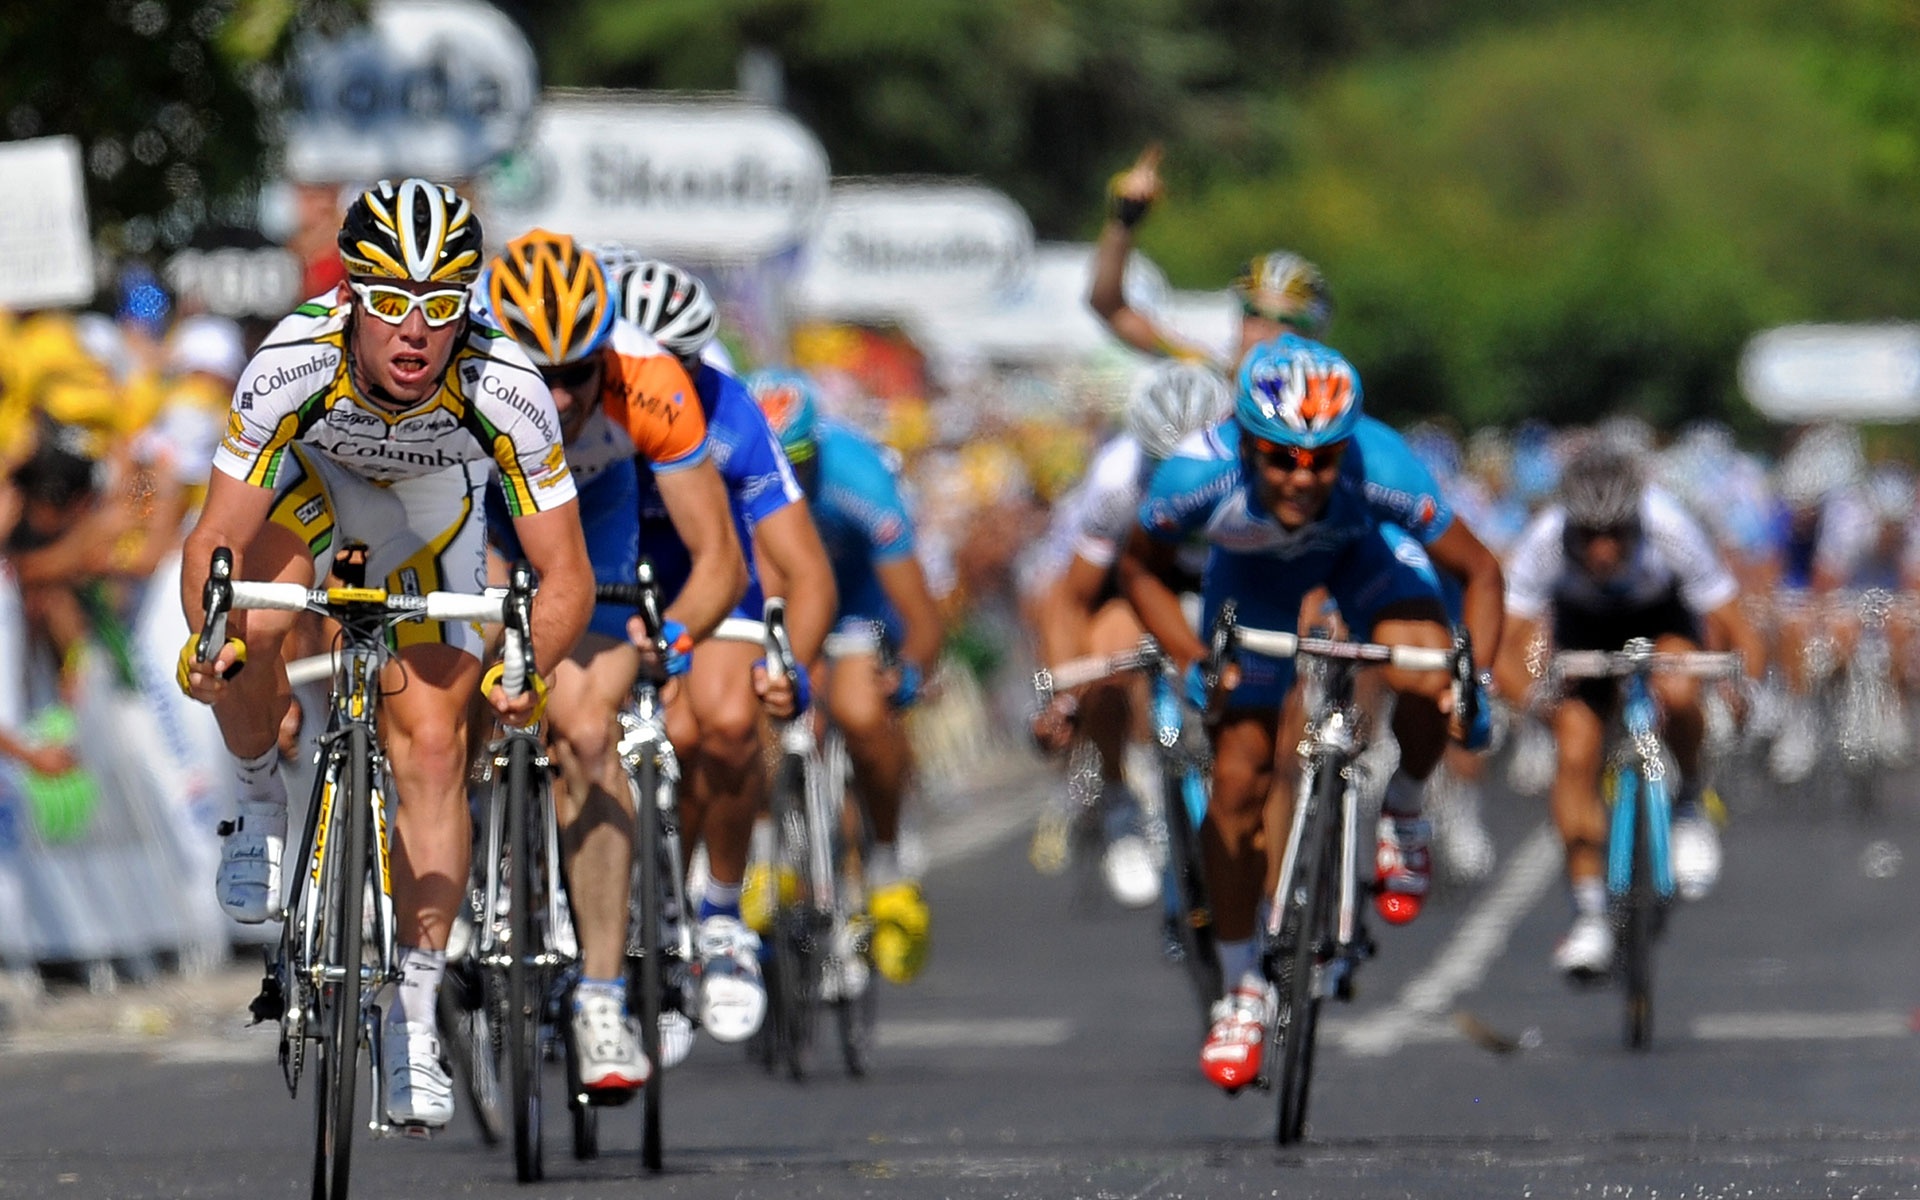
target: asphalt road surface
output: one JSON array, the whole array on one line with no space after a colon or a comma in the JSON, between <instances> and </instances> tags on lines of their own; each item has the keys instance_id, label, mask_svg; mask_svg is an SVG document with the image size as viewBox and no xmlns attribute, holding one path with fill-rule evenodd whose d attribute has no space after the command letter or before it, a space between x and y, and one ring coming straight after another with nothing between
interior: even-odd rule
<instances>
[{"instance_id":1,"label":"asphalt road surface","mask_svg":"<svg viewBox=\"0 0 1920 1200\"><path fill-rule=\"evenodd\" d=\"M572 1161L558 1112L548 1134L546 1183L516 1186L509 1151L482 1151L464 1114L432 1141L362 1142L353 1162L356 1196L701 1197L779 1196L1024 1197L1920 1197L1920 1041L1909 1024L1920 995L1920 929L1915 922L1920 800L1911 786L1890 788L1884 812L1868 820L1804 798L1786 804L1733 795L1726 872L1714 896L1677 912L1659 949L1655 1046L1646 1054L1623 1050L1618 992L1572 992L1546 965L1568 914L1541 802L1502 798L1488 807L1502 859L1486 886L1446 889L1412 927L1378 932L1382 953L1362 971L1356 1002L1327 1009L1306 1145L1282 1150L1272 1142L1276 1103L1266 1092L1222 1098L1197 1073L1198 1013L1179 973L1161 962L1153 914L1076 902L1073 877L1041 878L1025 858L1038 782L1029 779L946 816L929 834L936 952L919 983L881 995L881 1042L870 1077L852 1081L827 1061L805 1085L767 1077L737 1048L705 1043L669 1078L665 1173L648 1177L638 1168L638 1107L603 1114L601 1159ZM311 1102L288 1100L266 1033L239 1028L239 972L207 984L227 1007L197 1023L144 1012L139 995L71 1008L86 1019L43 1019L0 1046L0 1197L268 1197L306 1194Z\"/></svg>"}]
</instances>

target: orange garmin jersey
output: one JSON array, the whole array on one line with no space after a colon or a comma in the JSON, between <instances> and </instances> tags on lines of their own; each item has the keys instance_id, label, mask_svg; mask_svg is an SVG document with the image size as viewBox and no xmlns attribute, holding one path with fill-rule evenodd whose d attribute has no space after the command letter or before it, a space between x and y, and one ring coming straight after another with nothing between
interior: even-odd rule
<instances>
[{"instance_id":1,"label":"orange garmin jersey","mask_svg":"<svg viewBox=\"0 0 1920 1200\"><path fill-rule=\"evenodd\" d=\"M582 487L612 464L638 453L656 472L667 473L707 460L707 422L693 382L678 361L638 327L617 319L608 345L602 349L604 372L600 406L566 448L567 460Z\"/></svg>"}]
</instances>

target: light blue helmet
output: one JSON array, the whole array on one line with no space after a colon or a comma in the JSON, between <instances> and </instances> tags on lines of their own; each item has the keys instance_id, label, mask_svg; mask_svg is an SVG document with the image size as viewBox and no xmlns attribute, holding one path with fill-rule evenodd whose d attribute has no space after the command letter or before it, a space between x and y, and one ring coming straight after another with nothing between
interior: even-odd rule
<instances>
[{"instance_id":1,"label":"light blue helmet","mask_svg":"<svg viewBox=\"0 0 1920 1200\"><path fill-rule=\"evenodd\" d=\"M1362 388L1357 374L1347 359L1327 346L1290 333L1256 345L1243 362L1238 377L1235 416L1245 433L1274 443L1311 449L1341 443L1354 435L1362 414Z\"/></svg>"},{"instance_id":2,"label":"light blue helmet","mask_svg":"<svg viewBox=\"0 0 1920 1200\"><path fill-rule=\"evenodd\" d=\"M766 369L749 374L743 382L769 422L789 460L796 464L812 459L817 451L818 406L814 384L804 373L785 369Z\"/></svg>"}]
</instances>

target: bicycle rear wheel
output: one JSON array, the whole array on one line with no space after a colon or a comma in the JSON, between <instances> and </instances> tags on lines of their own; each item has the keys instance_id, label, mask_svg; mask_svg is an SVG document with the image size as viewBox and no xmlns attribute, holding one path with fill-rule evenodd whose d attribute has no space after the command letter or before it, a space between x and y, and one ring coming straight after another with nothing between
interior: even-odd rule
<instances>
[{"instance_id":1,"label":"bicycle rear wheel","mask_svg":"<svg viewBox=\"0 0 1920 1200\"><path fill-rule=\"evenodd\" d=\"M1169 882L1173 890L1171 919L1185 969L1198 1001L1203 1031L1210 1023L1213 1004L1223 995L1223 982L1204 874L1204 861L1198 828L1193 823L1186 792L1195 781L1187 777L1198 768L1164 769L1164 817L1168 835Z\"/></svg>"},{"instance_id":2,"label":"bicycle rear wheel","mask_svg":"<svg viewBox=\"0 0 1920 1200\"><path fill-rule=\"evenodd\" d=\"M545 948L539 916L536 879L539 863L532 791L532 747L517 736L508 742L504 801L506 805L505 866L510 882L509 952L507 974L507 1034L508 1080L512 1099L516 1173L520 1182L533 1182L543 1178L541 1091L541 1048L545 993L539 958Z\"/></svg>"},{"instance_id":3,"label":"bicycle rear wheel","mask_svg":"<svg viewBox=\"0 0 1920 1200\"><path fill-rule=\"evenodd\" d=\"M663 1155L661 1122L664 1068L662 1063L660 1023L667 984L664 963L665 896L670 883L661 876L665 851L659 800L660 778L657 764L648 756L633 771L638 836L634 850L637 869L634 885L638 890L638 983L629 982L629 997L638 996L636 1013L640 1026L642 1048L650 1070L642 1099L642 1163L649 1171L661 1171Z\"/></svg>"},{"instance_id":4,"label":"bicycle rear wheel","mask_svg":"<svg viewBox=\"0 0 1920 1200\"><path fill-rule=\"evenodd\" d=\"M804 1079L810 1064L820 995L821 923L812 881L812 838L807 818L805 760L789 753L781 758L770 803L774 840L772 871L774 898L772 925L774 985L771 990L774 1055L794 1080Z\"/></svg>"},{"instance_id":5,"label":"bicycle rear wheel","mask_svg":"<svg viewBox=\"0 0 1920 1200\"><path fill-rule=\"evenodd\" d=\"M1273 963L1278 1001L1274 1023L1277 1030L1279 1114L1277 1141L1284 1146L1296 1143L1303 1138L1311 1083L1320 999L1315 985L1316 968L1323 950L1331 950L1336 942L1331 924L1335 918L1340 861L1339 817L1345 784L1340 772L1327 767L1316 772L1313 801L1305 813L1295 878Z\"/></svg>"},{"instance_id":6,"label":"bicycle rear wheel","mask_svg":"<svg viewBox=\"0 0 1920 1200\"><path fill-rule=\"evenodd\" d=\"M336 783L324 820L332 825L325 833L338 841L338 851L330 856L319 917L326 925L320 940L323 963L340 971L340 979L321 983L317 996L320 1013L319 1086L315 1091L316 1139L312 1194L316 1200L344 1200L348 1195L357 1063L362 1027L361 1008L364 886L370 865L370 749L365 728L356 726L348 731L345 788Z\"/></svg>"},{"instance_id":7,"label":"bicycle rear wheel","mask_svg":"<svg viewBox=\"0 0 1920 1200\"><path fill-rule=\"evenodd\" d=\"M1651 856L1653 808L1646 794L1646 780L1636 772L1622 771L1620 785L1633 806L1633 837L1630 880L1621 915L1621 951L1626 997L1624 1033L1626 1047L1642 1051L1650 1046L1653 1023L1653 982L1652 945L1657 927L1659 899L1656 890Z\"/></svg>"}]
</instances>

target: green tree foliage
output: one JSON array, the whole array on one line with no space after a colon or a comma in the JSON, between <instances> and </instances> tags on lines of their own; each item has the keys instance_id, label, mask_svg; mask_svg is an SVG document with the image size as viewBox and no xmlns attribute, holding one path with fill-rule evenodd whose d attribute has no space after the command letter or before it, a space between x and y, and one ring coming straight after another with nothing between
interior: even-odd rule
<instances>
[{"instance_id":1,"label":"green tree foliage","mask_svg":"<svg viewBox=\"0 0 1920 1200\"><path fill-rule=\"evenodd\" d=\"M223 204L236 209L227 219L250 216L244 200L261 175L270 132L263 121L280 101L280 76L275 66L297 28L331 26L364 12L364 0L333 0L299 5L293 0L65 0L0 5L0 128L9 139L67 133L81 141L93 227L109 249L138 253L185 243Z\"/></svg>"},{"instance_id":2,"label":"green tree foliage","mask_svg":"<svg viewBox=\"0 0 1920 1200\"><path fill-rule=\"evenodd\" d=\"M1910 175L1888 174L1883 130L1860 118L1861 99L1834 87L1835 42L1726 24L1706 36L1682 23L1620 20L1618 12L1482 32L1430 53L1372 58L1329 76L1292 111L1285 166L1258 178L1218 182L1155 213L1145 244L1177 279L1222 281L1249 251L1284 244L1322 261L1341 305L1330 339L1357 358L1376 408L1398 417L1445 411L1470 421L1534 416L1573 421L1621 407L1667 423L1712 411L1738 414L1733 367L1740 346L1755 329L1786 320L1887 318L1920 312L1920 279L1905 267L1920 239Z\"/></svg>"}]
</instances>

